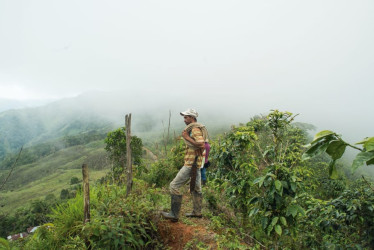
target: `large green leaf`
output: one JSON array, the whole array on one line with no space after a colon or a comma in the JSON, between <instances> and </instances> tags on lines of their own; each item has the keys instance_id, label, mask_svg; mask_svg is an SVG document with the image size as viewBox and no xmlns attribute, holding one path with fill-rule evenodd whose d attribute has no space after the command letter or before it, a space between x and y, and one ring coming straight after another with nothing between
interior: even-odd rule
<instances>
[{"instance_id":1,"label":"large green leaf","mask_svg":"<svg viewBox=\"0 0 374 250\"><path fill-rule=\"evenodd\" d=\"M301 213L304 217L306 214L305 210L301 207L302 206L296 205L299 213Z\"/></svg>"},{"instance_id":2,"label":"large green leaf","mask_svg":"<svg viewBox=\"0 0 374 250\"><path fill-rule=\"evenodd\" d=\"M280 217L280 220L284 226L287 226L287 222L285 217Z\"/></svg>"},{"instance_id":3,"label":"large green leaf","mask_svg":"<svg viewBox=\"0 0 374 250\"><path fill-rule=\"evenodd\" d=\"M371 138L366 138L366 139L355 144L363 144L363 148L364 147L366 151L374 151L374 137L369 137Z\"/></svg>"},{"instance_id":4,"label":"large green leaf","mask_svg":"<svg viewBox=\"0 0 374 250\"><path fill-rule=\"evenodd\" d=\"M329 145L329 141L320 141L313 145L303 154L302 159L302 160L306 160L311 158L322 153L326 151L326 150Z\"/></svg>"},{"instance_id":5,"label":"large green leaf","mask_svg":"<svg viewBox=\"0 0 374 250\"><path fill-rule=\"evenodd\" d=\"M365 163L369 165L374 163L374 152L372 151L368 152L362 152L358 153L356 157L353 162L352 166L352 170L356 170L359 167L363 166L364 164Z\"/></svg>"},{"instance_id":6,"label":"large green leaf","mask_svg":"<svg viewBox=\"0 0 374 250\"><path fill-rule=\"evenodd\" d=\"M248 203L251 204L257 203L259 200L259 198L257 197L253 197L253 199L252 197Z\"/></svg>"},{"instance_id":7,"label":"large green leaf","mask_svg":"<svg viewBox=\"0 0 374 250\"><path fill-rule=\"evenodd\" d=\"M374 158L371 159L365 163L368 165L374 165Z\"/></svg>"},{"instance_id":8,"label":"large green leaf","mask_svg":"<svg viewBox=\"0 0 374 250\"><path fill-rule=\"evenodd\" d=\"M298 209L295 205L292 205L288 207L287 210L287 215L292 215L294 217L297 215Z\"/></svg>"},{"instance_id":9,"label":"large green leaf","mask_svg":"<svg viewBox=\"0 0 374 250\"><path fill-rule=\"evenodd\" d=\"M279 219L279 217L274 217L272 220L271 224L269 225L273 226L276 225Z\"/></svg>"},{"instance_id":10,"label":"large green leaf","mask_svg":"<svg viewBox=\"0 0 374 250\"><path fill-rule=\"evenodd\" d=\"M282 187L282 183L278 180L275 181L275 186L278 191L280 191Z\"/></svg>"},{"instance_id":11,"label":"large green leaf","mask_svg":"<svg viewBox=\"0 0 374 250\"><path fill-rule=\"evenodd\" d=\"M275 230L277 234L281 236L282 234L282 229L280 225L279 224L275 226Z\"/></svg>"},{"instance_id":12,"label":"large green leaf","mask_svg":"<svg viewBox=\"0 0 374 250\"><path fill-rule=\"evenodd\" d=\"M332 131L326 130L325 130L318 132L314 137L313 141L310 143L312 144L320 140L325 137L327 137L331 135L332 135L336 134Z\"/></svg>"},{"instance_id":13,"label":"large green leaf","mask_svg":"<svg viewBox=\"0 0 374 250\"><path fill-rule=\"evenodd\" d=\"M264 230L265 230L267 226L268 222L268 218L267 217L263 217L261 221L263 231Z\"/></svg>"},{"instance_id":14,"label":"large green leaf","mask_svg":"<svg viewBox=\"0 0 374 250\"><path fill-rule=\"evenodd\" d=\"M374 151L374 137L370 137L370 139L369 137L367 141L364 145L364 149L365 147L366 151Z\"/></svg>"},{"instance_id":15,"label":"large green leaf","mask_svg":"<svg viewBox=\"0 0 374 250\"><path fill-rule=\"evenodd\" d=\"M266 177L267 176L262 176L264 177L260 177L254 180L253 183L254 184L259 183L259 187L261 187L262 186L264 181Z\"/></svg>"},{"instance_id":16,"label":"large green leaf","mask_svg":"<svg viewBox=\"0 0 374 250\"><path fill-rule=\"evenodd\" d=\"M347 145L344 141L338 140L334 140L329 143L329 145L326 150L326 153L330 155L331 156L333 160L337 160L337 159L341 158L345 151Z\"/></svg>"},{"instance_id":17,"label":"large green leaf","mask_svg":"<svg viewBox=\"0 0 374 250\"><path fill-rule=\"evenodd\" d=\"M297 184L293 182L289 185L291 186L291 190L294 192L296 192L297 185L295 185Z\"/></svg>"},{"instance_id":18,"label":"large green leaf","mask_svg":"<svg viewBox=\"0 0 374 250\"><path fill-rule=\"evenodd\" d=\"M254 208L250 211L249 216L250 217L258 213L259 209L258 208Z\"/></svg>"},{"instance_id":19,"label":"large green leaf","mask_svg":"<svg viewBox=\"0 0 374 250\"><path fill-rule=\"evenodd\" d=\"M338 174L336 168L335 161L337 160L332 160L329 165L329 175L330 179L336 179L338 178Z\"/></svg>"},{"instance_id":20,"label":"large green leaf","mask_svg":"<svg viewBox=\"0 0 374 250\"><path fill-rule=\"evenodd\" d=\"M286 216L291 215L294 217L296 217L297 214L300 213L303 215L305 215L305 212L303 208L296 204L294 204L290 206L287 209Z\"/></svg>"}]
</instances>

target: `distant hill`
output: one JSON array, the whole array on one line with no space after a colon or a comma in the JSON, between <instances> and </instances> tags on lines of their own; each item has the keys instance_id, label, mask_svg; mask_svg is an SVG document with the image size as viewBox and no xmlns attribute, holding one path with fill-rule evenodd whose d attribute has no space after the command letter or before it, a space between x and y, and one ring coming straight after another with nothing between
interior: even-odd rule
<instances>
[{"instance_id":1,"label":"distant hill","mask_svg":"<svg viewBox=\"0 0 374 250\"><path fill-rule=\"evenodd\" d=\"M223 127L229 127L234 121L228 118L223 120L220 113L214 113L209 103L206 104L205 110L195 102L181 99L176 100L176 97L164 98L160 100L152 98L153 93L124 93L90 92L71 98L67 98L37 107L7 110L0 113L0 163L8 153L17 153L23 144L26 147L54 140L62 137L71 136L90 131L107 131L124 125L125 114L132 113L132 131L135 133L141 133L147 137L153 138L153 132L162 133L168 130L169 109L172 113L170 135L179 135L184 126L183 120L179 114L179 112L195 104L202 118L197 121L204 123L212 131L219 130Z\"/></svg>"},{"instance_id":2,"label":"distant hill","mask_svg":"<svg viewBox=\"0 0 374 250\"><path fill-rule=\"evenodd\" d=\"M0 113L0 160L8 153L18 151L22 145L29 146L44 142L53 139L65 136L75 135L86 131L102 129L111 127L112 122L96 113L90 106L88 102L84 102L77 98L72 98L59 101L40 107L8 110Z\"/></svg>"}]
</instances>

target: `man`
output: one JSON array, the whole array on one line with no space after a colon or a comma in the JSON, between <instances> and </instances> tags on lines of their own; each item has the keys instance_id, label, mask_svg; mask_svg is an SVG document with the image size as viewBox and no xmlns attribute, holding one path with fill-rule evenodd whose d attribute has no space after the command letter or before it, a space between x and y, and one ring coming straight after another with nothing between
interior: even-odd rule
<instances>
[{"instance_id":1,"label":"man","mask_svg":"<svg viewBox=\"0 0 374 250\"><path fill-rule=\"evenodd\" d=\"M190 181L196 185L190 185L195 188L192 191L193 205L193 212L185 215L188 217L196 217L201 218L202 216L201 212L202 204L201 179L201 175L200 168L203 162L203 157L205 146L205 141L208 141L208 133L204 125L197 123L198 113L193 109L187 109L186 111L179 113L184 117L184 121L187 126L182 132L182 136L187 146L184 161L184 165L170 184L171 202L171 209L170 213L162 212L163 217L171 220L174 222L178 221L182 200L182 195L180 192L180 188L190 180ZM191 174L194 170L196 171L195 178L191 180Z\"/></svg>"}]
</instances>

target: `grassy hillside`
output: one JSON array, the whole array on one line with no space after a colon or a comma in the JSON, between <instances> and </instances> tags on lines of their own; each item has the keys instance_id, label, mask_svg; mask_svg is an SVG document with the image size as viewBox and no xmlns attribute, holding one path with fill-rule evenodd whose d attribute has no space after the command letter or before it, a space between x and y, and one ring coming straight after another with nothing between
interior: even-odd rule
<instances>
[{"instance_id":1,"label":"grassy hillside","mask_svg":"<svg viewBox=\"0 0 374 250\"><path fill-rule=\"evenodd\" d=\"M8 213L36 199L44 199L46 195L53 194L58 198L62 189L69 188L71 178L76 177L81 180L82 178L81 167L83 163L88 164L90 172L90 180L93 182L102 177L108 172L110 165L104 149L104 143L101 141L96 141L83 145L73 146L56 152L40 159L32 163L18 166L16 166L12 174L4 188L0 193L0 213ZM0 173L0 181L4 180L10 170L2 170Z\"/></svg>"}]
</instances>

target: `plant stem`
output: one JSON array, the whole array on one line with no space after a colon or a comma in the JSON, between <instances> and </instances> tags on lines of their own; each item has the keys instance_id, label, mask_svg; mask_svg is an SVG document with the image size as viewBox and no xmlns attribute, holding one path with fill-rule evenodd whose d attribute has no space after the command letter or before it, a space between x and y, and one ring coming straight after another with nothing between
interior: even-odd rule
<instances>
[{"instance_id":1,"label":"plant stem","mask_svg":"<svg viewBox=\"0 0 374 250\"><path fill-rule=\"evenodd\" d=\"M364 180L366 182L370 189L372 189L374 193L374 188L370 185L370 184L365 178L362 174L363 181Z\"/></svg>"}]
</instances>

